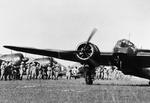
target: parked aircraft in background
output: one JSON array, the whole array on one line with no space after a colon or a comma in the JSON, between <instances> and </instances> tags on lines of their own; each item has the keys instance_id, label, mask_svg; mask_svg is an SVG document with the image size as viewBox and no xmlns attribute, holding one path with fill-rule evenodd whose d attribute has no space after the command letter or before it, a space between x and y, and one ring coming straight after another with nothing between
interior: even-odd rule
<instances>
[{"instance_id":1,"label":"parked aircraft in background","mask_svg":"<svg viewBox=\"0 0 150 103\"><path fill-rule=\"evenodd\" d=\"M21 62L27 62L29 60L26 56L25 58L22 53L15 53L13 54L8 54L2 55L0 56L0 60L2 60L10 62L14 65L17 66L15 65L20 65Z\"/></svg>"},{"instance_id":2,"label":"parked aircraft in background","mask_svg":"<svg viewBox=\"0 0 150 103\"><path fill-rule=\"evenodd\" d=\"M32 61L32 62L36 62L40 64L40 65L44 67L48 66L48 65L53 63L53 58L49 57L45 57L43 58L37 58Z\"/></svg>"},{"instance_id":3,"label":"parked aircraft in background","mask_svg":"<svg viewBox=\"0 0 150 103\"><path fill-rule=\"evenodd\" d=\"M140 49L136 48L134 44L128 40L124 39L118 41L113 50L113 52L101 52L96 45L90 42L91 39L95 33L97 29L94 29L91 34L87 41L80 44L77 48L77 50L67 50L69 51L60 50L44 49L40 49L24 47L8 46L3 46L6 48L18 51L20 51L35 54L36 54L53 57L61 59L73 61L78 62L85 65L85 78L86 84L90 84L89 85L93 84L93 76L95 73L95 67L99 66L100 65L104 65L109 66L109 65L113 66L117 66L119 70L121 70L124 74L137 76L140 77L150 79L150 56L144 54L150 53L150 50L144 49Z\"/></svg>"},{"instance_id":4,"label":"parked aircraft in background","mask_svg":"<svg viewBox=\"0 0 150 103\"><path fill-rule=\"evenodd\" d=\"M40 64L41 66L46 67L47 67L50 63L52 67L53 66L58 65L60 69L59 74L57 75L62 76L66 74L66 67L59 63L51 57L44 57L42 58L37 58L32 61L32 62L36 62Z\"/></svg>"}]
</instances>

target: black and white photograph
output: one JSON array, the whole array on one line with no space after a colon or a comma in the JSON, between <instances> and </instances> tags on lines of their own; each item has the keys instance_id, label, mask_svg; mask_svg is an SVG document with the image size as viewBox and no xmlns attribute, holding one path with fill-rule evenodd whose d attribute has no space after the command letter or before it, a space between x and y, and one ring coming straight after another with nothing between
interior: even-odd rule
<instances>
[{"instance_id":1,"label":"black and white photograph","mask_svg":"<svg viewBox=\"0 0 150 103\"><path fill-rule=\"evenodd\" d=\"M149 103L150 101L150 24L150 0L1 0L0 3L0 103Z\"/></svg>"}]
</instances>

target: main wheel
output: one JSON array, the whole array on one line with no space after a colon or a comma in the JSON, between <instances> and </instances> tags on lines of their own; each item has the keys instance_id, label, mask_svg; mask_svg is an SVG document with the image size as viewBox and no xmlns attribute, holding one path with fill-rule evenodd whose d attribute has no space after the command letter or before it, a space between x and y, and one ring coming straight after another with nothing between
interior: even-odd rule
<instances>
[{"instance_id":1,"label":"main wheel","mask_svg":"<svg viewBox=\"0 0 150 103\"><path fill-rule=\"evenodd\" d=\"M93 84L92 73L90 70L86 70L85 75L85 81L87 85L92 85Z\"/></svg>"},{"instance_id":2,"label":"main wheel","mask_svg":"<svg viewBox=\"0 0 150 103\"><path fill-rule=\"evenodd\" d=\"M148 83L150 86L150 79Z\"/></svg>"}]
</instances>

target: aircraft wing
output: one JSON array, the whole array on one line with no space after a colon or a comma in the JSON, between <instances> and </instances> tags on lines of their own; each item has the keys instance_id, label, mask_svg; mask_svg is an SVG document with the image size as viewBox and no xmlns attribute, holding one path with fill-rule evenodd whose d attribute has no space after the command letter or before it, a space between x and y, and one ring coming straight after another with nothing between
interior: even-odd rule
<instances>
[{"instance_id":1,"label":"aircraft wing","mask_svg":"<svg viewBox=\"0 0 150 103\"><path fill-rule=\"evenodd\" d=\"M6 48L14 50L28 53L40 55L54 57L55 58L67 60L72 61L78 62L76 58L76 51L71 51L59 50L45 49L40 49L28 47L24 47L10 46L3 46Z\"/></svg>"},{"instance_id":2,"label":"aircraft wing","mask_svg":"<svg viewBox=\"0 0 150 103\"><path fill-rule=\"evenodd\" d=\"M13 50L24 52L34 54L46 56L52 57L60 59L72 61L77 62L81 62L81 60L77 58L76 53L77 55L77 51L58 50L48 49L40 49L28 47L24 47L10 46L3 46L6 48ZM110 62L114 61L113 60L113 53L111 52L106 53L108 52L101 52L101 55L98 55L96 59L95 57L94 61L93 59L89 59L89 63L90 62L95 66L97 66L101 64L102 65L110 65Z\"/></svg>"},{"instance_id":3,"label":"aircraft wing","mask_svg":"<svg viewBox=\"0 0 150 103\"><path fill-rule=\"evenodd\" d=\"M61 50L45 49L40 49L28 47L24 47L10 46L3 46L6 48L18 51L34 54L46 56L48 56L60 59L72 61L77 62L82 62L78 59L77 59L76 55L77 51L73 51ZM90 59L90 62L95 65L100 65L98 64L105 65L110 65L111 62L113 65L114 61L114 58L115 60L113 53L111 52L101 52L101 54L93 61L94 60ZM140 55L134 56L130 56L124 55L121 53L117 53L115 54L122 57L119 59L125 59L131 61L129 60L139 62L139 64L146 66L150 66L150 55L138 54Z\"/></svg>"}]
</instances>

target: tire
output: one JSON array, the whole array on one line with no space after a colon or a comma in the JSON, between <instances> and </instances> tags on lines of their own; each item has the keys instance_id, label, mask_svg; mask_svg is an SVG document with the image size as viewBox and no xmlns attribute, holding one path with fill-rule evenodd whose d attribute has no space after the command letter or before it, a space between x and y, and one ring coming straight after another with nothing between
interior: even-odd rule
<instances>
[{"instance_id":1,"label":"tire","mask_svg":"<svg viewBox=\"0 0 150 103\"><path fill-rule=\"evenodd\" d=\"M92 85L93 83L92 75L90 74L92 74L88 69L85 74L85 81L87 85Z\"/></svg>"}]
</instances>

